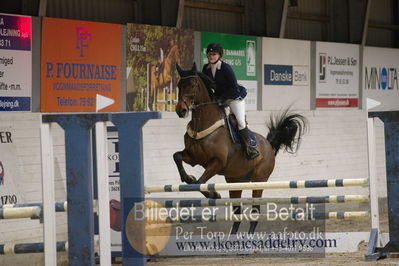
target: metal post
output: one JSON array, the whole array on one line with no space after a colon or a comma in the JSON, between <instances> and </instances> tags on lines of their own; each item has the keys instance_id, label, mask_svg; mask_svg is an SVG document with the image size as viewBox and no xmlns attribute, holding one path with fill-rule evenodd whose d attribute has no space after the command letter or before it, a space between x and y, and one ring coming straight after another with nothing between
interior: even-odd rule
<instances>
[{"instance_id":1,"label":"metal post","mask_svg":"<svg viewBox=\"0 0 399 266\"><path fill-rule=\"evenodd\" d=\"M40 0L39 5L38 16L41 17L45 17L46 15L47 4L47 0Z\"/></svg>"},{"instance_id":2,"label":"metal post","mask_svg":"<svg viewBox=\"0 0 399 266\"><path fill-rule=\"evenodd\" d=\"M365 17L364 20L363 29L361 45L364 46L366 45L367 36L368 28L368 24L370 15L370 11L371 1L373 0L367 0L367 4Z\"/></svg>"},{"instance_id":3,"label":"metal post","mask_svg":"<svg viewBox=\"0 0 399 266\"><path fill-rule=\"evenodd\" d=\"M177 16L176 24L176 28L181 28L184 16L184 8L185 0L179 0Z\"/></svg>"},{"instance_id":4,"label":"metal post","mask_svg":"<svg viewBox=\"0 0 399 266\"><path fill-rule=\"evenodd\" d=\"M284 0L282 14L281 18L280 29L279 38L284 38L285 34L285 30L287 17L288 9L288 0Z\"/></svg>"}]
</instances>

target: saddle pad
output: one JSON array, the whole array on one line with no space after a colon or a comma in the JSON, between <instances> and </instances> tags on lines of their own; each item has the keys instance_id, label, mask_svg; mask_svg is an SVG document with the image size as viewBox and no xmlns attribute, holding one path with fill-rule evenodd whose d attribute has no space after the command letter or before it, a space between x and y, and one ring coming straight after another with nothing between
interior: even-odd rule
<instances>
[{"instance_id":1,"label":"saddle pad","mask_svg":"<svg viewBox=\"0 0 399 266\"><path fill-rule=\"evenodd\" d=\"M241 143L240 140L238 130L238 128L232 125L234 125L231 120L230 122L231 116L230 116L227 118L226 119L227 124L226 122L228 128L229 134L234 144L239 144Z\"/></svg>"}]
</instances>

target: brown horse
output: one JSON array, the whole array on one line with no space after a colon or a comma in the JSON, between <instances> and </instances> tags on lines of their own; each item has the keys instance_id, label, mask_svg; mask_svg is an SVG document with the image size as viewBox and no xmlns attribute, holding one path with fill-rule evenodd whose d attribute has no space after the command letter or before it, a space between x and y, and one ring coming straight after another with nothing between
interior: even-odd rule
<instances>
[{"instance_id":1,"label":"brown horse","mask_svg":"<svg viewBox=\"0 0 399 266\"><path fill-rule=\"evenodd\" d=\"M164 62L162 64L160 73L157 76L156 66L153 65L149 67L149 80L150 78L149 87L149 92L148 107L152 110L157 110L156 106L156 102L158 91L158 89L162 89L169 86L171 83L173 87L176 87L176 81L174 69L175 64L180 62L180 57L178 47L175 43L170 49L168 53L165 58Z\"/></svg>"},{"instance_id":2,"label":"brown horse","mask_svg":"<svg viewBox=\"0 0 399 266\"><path fill-rule=\"evenodd\" d=\"M281 148L291 152L296 151L307 126L306 118L298 114L289 114L288 110L274 120L272 116L268 126L269 132L266 138L255 133L260 154L257 158L251 160L247 158L245 153L239 144L234 144L229 135L229 131L223 122L225 117L224 111L217 105L213 98L212 89L213 85L211 80L201 72L197 72L195 64L192 69L187 71L183 70L176 64L181 80L178 83L179 92L176 110L178 116L182 118L188 116L190 110L192 114L191 119L187 127L187 131L184 137L185 149L172 155L176 164L182 181L190 184L199 183L205 183L216 174L223 175L227 183L244 182L266 182L274 169L276 155ZM192 166L199 165L204 166L205 170L198 181L192 176L187 174L183 166L182 161ZM220 198L219 192L212 191L208 192L202 192L207 198ZM243 191L229 191L230 198L240 198ZM253 190L252 194L253 198L261 198L263 190ZM238 231L239 222L235 222L230 233L234 234ZM250 233L254 232L257 222L251 222ZM235 213L240 213L240 208L236 206ZM261 206L254 206L259 212Z\"/></svg>"}]
</instances>

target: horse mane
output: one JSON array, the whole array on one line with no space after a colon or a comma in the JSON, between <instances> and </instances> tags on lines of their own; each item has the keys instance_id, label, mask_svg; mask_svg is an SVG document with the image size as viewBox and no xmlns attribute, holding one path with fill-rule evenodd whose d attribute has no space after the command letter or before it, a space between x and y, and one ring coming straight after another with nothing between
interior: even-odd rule
<instances>
[{"instance_id":1,"label":"horse mane","mask_svg":"<svg viewBox=\"0 0 399 266\"><path fill-rule=\"evenodd\" d=\"M214 99L214 92L216 87L216 83L208 76L205 74L201 72L197 71L197 74L204 83L204 84L207 89L209 95L212 100Z\"/></svg>"}]
</instances>

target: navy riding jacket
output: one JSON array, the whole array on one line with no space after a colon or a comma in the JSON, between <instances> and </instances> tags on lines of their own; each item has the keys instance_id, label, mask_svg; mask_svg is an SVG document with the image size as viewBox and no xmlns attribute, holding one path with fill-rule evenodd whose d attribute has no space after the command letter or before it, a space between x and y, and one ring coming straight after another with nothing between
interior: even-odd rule
<instances>
[{"instance_id":1,"label":"navy riding jacket","mask_svg":"<svg viewBox=\"0 0 399 266\"><path fill-rule=\"evenodd\" d=\"M216 69L215 78L213 77L211 68L210 64L206 64L203 68L202 72L208 76L215 81L216 85L215 97L219 100L223 102L230 99L234 100L239 98L244 99L247 94L246 89L242 86L237 83L236 77L230 65L222 61L221 60L221 65L220 69Z\"/></svg>"}]
</instances>

